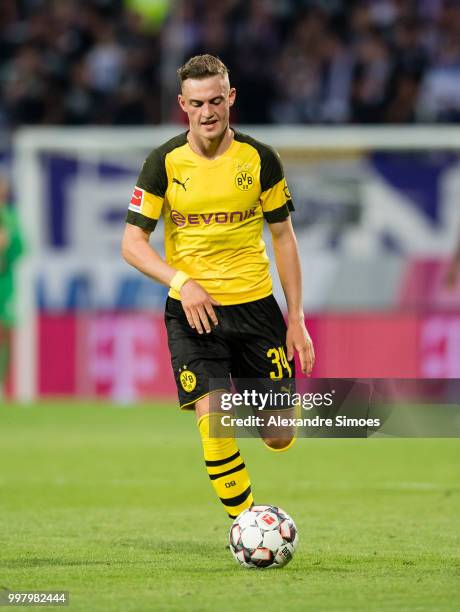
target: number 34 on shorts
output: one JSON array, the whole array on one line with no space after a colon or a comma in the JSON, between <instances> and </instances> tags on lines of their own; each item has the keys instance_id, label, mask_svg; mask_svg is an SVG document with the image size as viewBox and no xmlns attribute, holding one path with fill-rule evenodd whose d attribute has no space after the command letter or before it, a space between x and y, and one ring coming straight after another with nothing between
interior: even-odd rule
<instances>
[{"instance_id":1,"label":"number 34 on shorts","mask_svg":"<svg viewBox=\"0 0 460 612\"><path fill-rule=\"evenodd\" d=\"M273 380L279 380L283 378L292 378L292 371L283 346L279 346L268 349L266 356L270 359L272 364L274 364L274 369L270 373L270 378Z\"/></svg>"}]
</instances>

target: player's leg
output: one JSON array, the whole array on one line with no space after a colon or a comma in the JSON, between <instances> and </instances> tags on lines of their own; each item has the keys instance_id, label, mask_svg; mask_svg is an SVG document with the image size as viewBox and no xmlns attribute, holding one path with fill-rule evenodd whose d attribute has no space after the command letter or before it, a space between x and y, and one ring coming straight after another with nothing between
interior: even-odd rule
<instances>
[{"instance_id":1,"label":"player's leg","mask_svg":"<svg viewBox=\"0 0 460 612\"><path fill-rule=\"evenodd\" d=\"M11 347L11 328L0 321L0 398L3 392L6 382L8 375L10 359Z\"/></svg>"},{"instance_id":2,"label":"player's leg","mask_svg":"<svg viewBox=\"0 0 460 612\"><path fill-rule=\"evenodd\" d=\"M211 399L209 395L195 402L195 409L198 427L201 437L206 468L212 485L217 496L220 500L229 516L233 519L244 510L250 507L253 503L253 499L249 474L234 437L224 437L220 423L222 413L210 411ZM215 396L214 400L219 400Z\"/></svg>"},{"instance_id":3,"label":"player's leg","mask_svg":"<svg viewBox=\"0 0 460 612\"><path fill-rule=\"evenodd\" d=\"M285 421L287 420L287 424L282 426L273 426L266 425L261 427L260 433L263 442L268 449L275 452L281 452L286 451L293 446L297 438L297 426L290 424L290 420L299 416L299 406L292 405L291 403L286 402L281 406L275 405L273 410L269 411L266 416L265 421L269 420L270 414ZM295 380L286 378L280 381L270 381L270 389L283 396L290 398L295 391ZM286 371L284 373L285 377L294 375L294 363L292 363L292 367L290 372Z\"/></svg>"},{"instance_id":4,"label":"player's leg","mask_svg":"<svg viewBox=\"0 0 460 612\"><path fill-rule=\"evenodd\" d=\"M293 427L292 433L283 437L269 437L271 436L264 437L262 434L262 439L265 445L271 450L276 452L289 450L294 444L296 440L296 433Z\"/></svg>"},{"instance_id":5,"label":"player's leg","mask_svg":"<svg viewBox=\"0 0 460 612\"><path fill-rule=\"evenodd\" d=\"M230 370L230 354L225 338L222 314L217 312L220 323L211 333L201 336L196 331L191 329L179 301L168 298L166 306L165 319L168 335L168 340L181 410L195 410L199 432L201 437L206 468L213 487L228 514L233 517L252 505L253 501L249 477L245 464L240 454L233 435L215 435L216 430L214 426L217 415L210 410L210 379L221 379L225 387L229 386Z\"/></svg>"},{"instance_id":6,"label":"player's leg","mask_svg":"<svg viewBox=\"0 0 460 612\"><path fill-rule=\"evenodd\" d=\"M6 290L3 283L0 295L0 398L2 395L9 375L11 356L13 331L15 322L13 296L10 289Z\"/></svg>"},{"instance_id":7,"label":"player's leg","mask_svg":"<svg viewBox=\"0 0 460 612\"><path fill-rule=\"evenodd\" d=\"M294 360L287 361L286 336L287 328L281 311L274 297L271 295L266 298L237 306L235 314L235 329L240 331L236 354L232 363L232 375L238 377L256 379L259 392L267 392L271 391L289 395L295 392L295 367ZM265 445L273 451L285 451L292 447L296 438L296 427L289 425L283 427L263 425L259 428L259 432ZM296 409L288 404L262 414L267 422L269 414L275 414L289 419L296 416Z\"/></svg>"}]
</instances>

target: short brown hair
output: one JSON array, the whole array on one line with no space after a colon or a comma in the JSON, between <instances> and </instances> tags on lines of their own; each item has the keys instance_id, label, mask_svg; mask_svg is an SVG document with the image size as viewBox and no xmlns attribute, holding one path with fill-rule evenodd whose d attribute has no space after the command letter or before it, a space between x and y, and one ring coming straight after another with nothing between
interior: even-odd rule
<instances>
[{"instance_id":1,"label":"short brown hair","mask_svg":"<svg viewBox=\"0 0 460 612\"><path fill-rule=\"evenodd\" d=\"M177 71L181 86L186 79L203 79L211 76L220 75L224 76L228 75L229 71L223 62L218 57L208 54L193 56L180 68Z\"/></svg>"}]
</instances>

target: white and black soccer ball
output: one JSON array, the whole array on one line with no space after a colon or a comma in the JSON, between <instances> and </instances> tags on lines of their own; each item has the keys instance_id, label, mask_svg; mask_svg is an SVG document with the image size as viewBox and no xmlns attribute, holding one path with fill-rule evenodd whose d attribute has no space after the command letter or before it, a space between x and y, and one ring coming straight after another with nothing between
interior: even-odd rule
<instances>
[{"instance_id":1,"label":"white and black soccer ball","mask_svg":"<svg viewBox=\"0 0 460 612\"><path fill-rule=\"evenodd\" d=\"M230 529L229 538L230 549L237 562L242 566L248 568L274 568L284 566L291 560L298 545L298 533L295 523L287 513L277 506L265 505L257 505L242 512L234 521Z\"/></svg>"}]
</instances>

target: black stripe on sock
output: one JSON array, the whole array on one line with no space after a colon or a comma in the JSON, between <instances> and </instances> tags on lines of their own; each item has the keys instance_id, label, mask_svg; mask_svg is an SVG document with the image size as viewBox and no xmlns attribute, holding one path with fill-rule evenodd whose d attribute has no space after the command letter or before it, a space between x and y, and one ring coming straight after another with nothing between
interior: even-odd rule
<instances>
[{"instance_id":1,"label":"black stripe on sock","mask_svg":"<svg viewBox=\"0 0 460 612\"><path fill-rule=\"evenodd\" d=\"M223 465L232 461L238 457L240 456L240 454L238 450L235 454L227 458L219 460L211 461L205 461L206 466L211 467L213 467Z\"/></svg>"},{"instance_id":2,"label":"black stripe on sock","mask_svg":"<svg viewBox=\"0 0 460 612\"><path fill-rule=\"evenodd\" d=\"M237 515L233 515L229 513L227 513L230 518L232 519L236 519L237 517Z\"/></svg>"},{"instance_id":3,"label":"black stripe on sock","mask_svg":"<svg viewBox=\"0 0 460 612\"><path fill-rule=\"evenodd\" d=\"M244 462L237 466L227 471L217 474L210 474L209 476L210 480L215 480L222 477L227 476L233 473L240 471L245 468L245 466Z\"/></svg>"},{"instance_id":4,"label":"black stripe on sock","mask_svg":"<svg viewBox=\"0 0 460 612\"><path fill-rule=\"evenodd\" d=\"M249 496L251 493L251 486L249 486L243 493L237 496L230 498L220 498L221 502L226 506L234 507L239 505L243 503Z\"/></svg>"}]
</instances>

